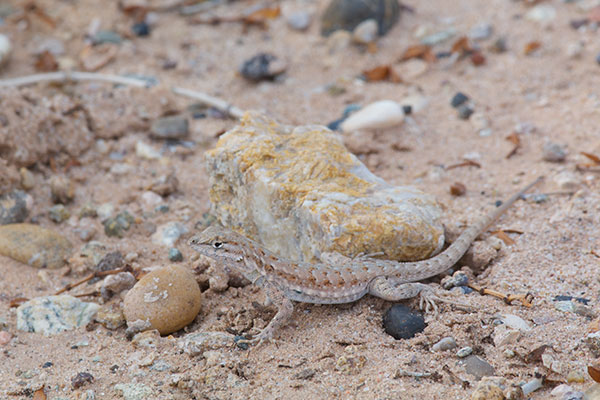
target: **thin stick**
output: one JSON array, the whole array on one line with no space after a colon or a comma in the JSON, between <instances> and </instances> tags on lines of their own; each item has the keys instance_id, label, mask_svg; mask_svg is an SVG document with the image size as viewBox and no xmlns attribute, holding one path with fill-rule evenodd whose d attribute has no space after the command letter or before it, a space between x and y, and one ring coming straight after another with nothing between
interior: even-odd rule
<instances>
[{"instance_id":1,"label":"thin stick","mask_svg":"<svg viewBox=\"0 0 600 400\"><path fill-rule=\"evenodd\" d=\"M109 74L102 74L89 72L73 71L61 71L51 73L37 74L21 77L0 80L0 88L5 87L18 87L43 82L58 82L99 81L147 88L152 85L145 80ZM204 104L217 109L232 118L239 119L243 116L244 112L243 110L221 99L209 95L205 93L183 88L175 87L170 88L175 94L191 98L198 100Z\"/></svg>"},{"instance_id":2,"label":"thin stick","mask_svg":"<svg viewBox=\"0 0 600 400\"><path fill-rule=\"evenodd\" d=\"M121 272L130 272L132 268L128 265L124 266L124 267L116 269L104 271L96 271L88 275L80 280L73 283L69 283L64 287L56 292L55 295L61 294L97 277L104 277L110 275L117 274Z\"/></svg>"}]
</instances>

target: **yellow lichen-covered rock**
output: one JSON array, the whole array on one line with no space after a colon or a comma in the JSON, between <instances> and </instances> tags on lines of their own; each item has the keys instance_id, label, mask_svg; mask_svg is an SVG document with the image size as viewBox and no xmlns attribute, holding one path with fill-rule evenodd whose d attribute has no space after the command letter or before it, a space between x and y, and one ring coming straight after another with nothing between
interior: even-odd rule
<instances>
[{"instance_id":1,"label":"yellow lichen-covered rock","mask_svg":"<svg viewBox=\"0 0 600 400\"><path fill-rule=\"evenodd\" d=\"M405 261L425 259L440 251L444 242L443 227L440 220L441 210L433 198L414 188L392 186L373 174L352 154L346 149L339 136L323 126L287 127L260 115L247 113L242 119L240 125L221 136L215 149L205 153L211 186L210 195L213 211L222 224L258 241L280 256L299 261L315 261L323 253L338 253L348 257L364 254L383 253L378 257Z\"/></svg>"}]
</instances>

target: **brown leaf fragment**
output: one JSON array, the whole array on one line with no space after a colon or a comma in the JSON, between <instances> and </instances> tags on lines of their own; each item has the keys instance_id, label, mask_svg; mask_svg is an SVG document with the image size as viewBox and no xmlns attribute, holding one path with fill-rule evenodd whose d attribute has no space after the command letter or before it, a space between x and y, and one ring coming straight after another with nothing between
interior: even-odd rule
<instances>
[{"instance_id":1,"label":"brown leaf fragment","mask_svg":"<svg viewBox=\"0 0 600 400\"><path fill-rule=\"evenodd\" d=\"M58 70L58 63L55 58L53 54L46 50L38 55L34 66L37 71L44 72L50 72Z\"/></svg>"},{"instance_id":2,"label":"brown leaf fragment","mask_svg":"<svg viewBox=\"0 0 600 400\"><path fill-rule=\"evenodd\" d=\"M23 297L18 297L10 300L9 305L10 309L11 308L19 307L22 304L28 301L30 299Z\"/></svg>"},{"instance_id":3,"label":"brown leaf fragment","mask_svg":"<svg viewBox=\"0 0 600 400\"><path fill-rule=\"evenodd\" d=\"M531 41L526 44L524 48L524 53L525 55L529 55L541 47L541 42L537 41Z\"/></svg>"},{"instance_id":4,"label":"brown leaf fragment","mask_svg":"<svg viewBox=\"0 0 600 400\"><path fill-rule=\"evenodd\" d=\"M501 230L500 230L492 232L492 234L493 234L500 239L508 246L515 244L515 241L507 235L505 231Z\"/></svg>"},{"instance_id":5,"label":"brown leaf fragment","mask_svg":"<svg viewBox=\"0 0 600 400\"><path fill-rule=\"evenodd\" d=\"M410 46L410 47L406 49L402 56L400 57L400 61L404 61L415 58L419 58L424 60L428 62L433 62L436 60L436 56L432 51L431 47L427 45L423 45L419 44L419 45Z\"/></svg>"},{"instance_id":6,"label":"brown leaf fragment","mask_svg":"<svg viewBox=\"0 0 600 400\"><path fill-rule=\"evenodd\" d=\"M471 160L465 160L465 161L455 164L450 165L445 168L445 170L448 170L456 168L463 167L472 166L477 168L481 168L481 165L475 161Z\"/></svg>"},{"instance_id":7,"label":"brown leaf fragment","mask_svg":"<svg viewBox=\"0 0 600 400\"><path fill-rule=\"evenodd\" d=\"M459 182L453 182L455 183L451 184L449 190L450 190L450 194L454 196L461 196L465 194L466 192L466 186L463 184Z\"/></svg>"},{"instance_id":8,"label":"brown leaf fragment","mask_svg":"<svg viewBox=\"0 0 600 400\"><path fill-rule=\"evenodd\" d=\"M264 24L267 20L276 18L281 15L281 10L279 6L273 7L267 7L259 9L243 17L242 21L247 24Z\"/></svg>"},{"instance_id":9,"label":"brown leaf fragment","mask_svg":"<svg viewBox=\"0 0 600 400\"><path fill-rule=\"evenodd\" d=\"M526 355L524 361L529 364L535 362L541 362L543 353L544 353L546 349L551 348L551 346L546 344L545 344L536 348L530 352Z\"/></svg>"},{"instance_id":10,"label":"brown leaf fragment","mask_svg":"<svg viewBox=\"0 0 600 400\"><path fill-rule=\"evenodd\" d=\"M521 143L520 136L515 132L514 132L509 135L505 138L510 142L514 144L514 145L513 149L507 154L505 158L508 159L515 155L520 148L521 147Z\"/></svg>"},{"instance_id":11,"label":"brown leaf fragment","mask_svg":"<svg viewBox=\"0 0 600 400\"><path fill-rule=\"evenodd\" d=\"M600 382L600 365L598 364L594 364L596 365L588 365L587 369L588 373L592 379L596 382Z\"/></svg>"},{"instance_id":12,"label":"brown leaf fragment","mask_svg":"<svg viewBox=\"0 0 600 400\"><path fill-rule=\"evenodd\" d=\"M33 396L33 400L46 400L47 398L44 390L44 386L42 386L42 387L34 392Z\"/></svg>"},{"instance_id":13,"label":"brown leaf fragment","mask_svg":"<svg viewBox=\"0 0 600 400\"><path fill-rule=\"evenodd\" d=\"M453 43L451 50L452 53L457 53L461 55L465 55L471 53L473 50L470 44L469 39L465 36L463 36L459 38Z\"/></svg>"},{"instance_id":14,"label":"brown leaf fragment","mask_svg":"<svg viewBox=\"0 0 600 400\"><path fill-rule=\"evenodd\" d=\"M484 65L486 63L486 59L484 55L480 52L479 51L475 51L471 54L470 59L472 64L476 66Z\"/></svg>"},{"instance_id":15,"label":"brown leaf fragment","mask_svg":"<svg viewBox=\"0 0 600 400\"><path fill-rule=\"evenodd\" d=\"M580 153L591 160L592 160L595 165L600 165L600 157L597 156L593 154L581 151Z\"/></svg>"},{"instance_id":16,"label":"brown leaf fragment","mask_svg":"<svg viewBox=\"0 0 600 400\"><path fill-rule=\"evenodd\" d=\"M366 81L371 82L389 80L390 82L397 83L401 82L402 80L398 74L394 70L390 65L381 65L371 69L363 71L362 73L366 80Z\"/></svg>"}]
</instances>

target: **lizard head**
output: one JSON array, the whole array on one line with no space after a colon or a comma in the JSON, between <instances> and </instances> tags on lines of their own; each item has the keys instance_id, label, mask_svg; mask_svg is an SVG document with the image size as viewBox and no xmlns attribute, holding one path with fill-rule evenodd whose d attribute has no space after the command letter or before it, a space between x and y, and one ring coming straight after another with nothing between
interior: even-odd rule
<instances>
[{"instance_id":1,"label":"lizard head","mask_svg":"<svg viewBox=\"0 0 600 400\"><path fill-rule=\"evenodd\" d=\"M247 239L240 235L232 231L218 227L210 227L199 234L191 238L188 243L196 251L206 256L223 262L227 264L238 263L242 260L243 255L241 251Z\"/></svg>"}]
</instances>

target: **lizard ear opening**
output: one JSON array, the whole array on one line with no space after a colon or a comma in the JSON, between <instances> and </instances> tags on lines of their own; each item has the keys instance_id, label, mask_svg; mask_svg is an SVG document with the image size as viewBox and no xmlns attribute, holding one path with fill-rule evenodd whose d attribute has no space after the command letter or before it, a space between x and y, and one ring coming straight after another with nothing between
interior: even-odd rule
<instances>
[{"instance_id":1,"label":"lizard ear opening","mask_svg":"<svg viewBox=\"0 0 600 400\"><path fill-rule=\"evenodd\" d=\"M223 243L221 242L216 241L213 243L213 247L216 249L219 249L223 247Z\"/></svg>"}]
</instances>

